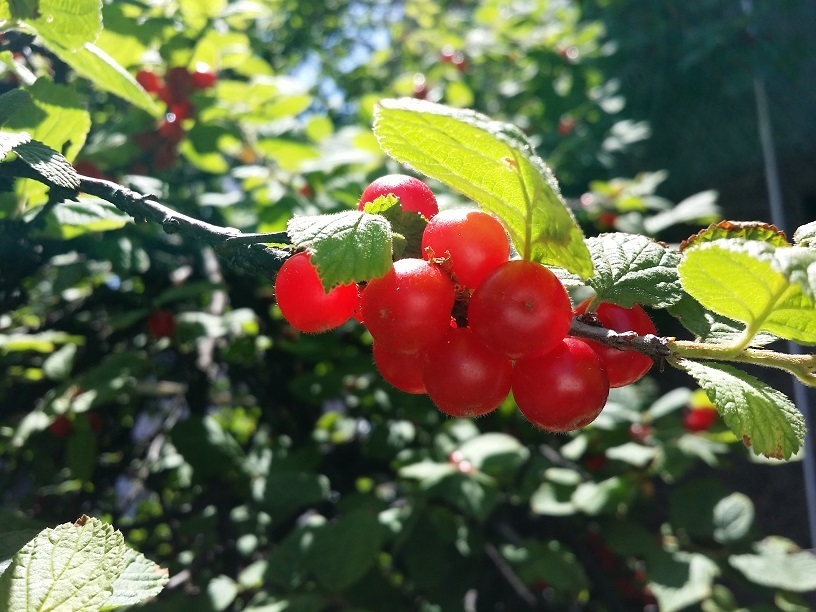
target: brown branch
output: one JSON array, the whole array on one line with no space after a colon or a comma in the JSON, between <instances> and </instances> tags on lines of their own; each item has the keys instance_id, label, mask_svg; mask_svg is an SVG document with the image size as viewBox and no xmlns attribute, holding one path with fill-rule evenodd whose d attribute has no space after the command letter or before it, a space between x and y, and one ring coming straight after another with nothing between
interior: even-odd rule
<instances>
[{"instance_id":1,"label":"brown branch","mask_svg":"<svg viewBox=\"0 0 816 612\"><path fill-rule=\"evenodd\" d=\"M79 175L81 185L74 193L53 184L20 159L0 164L0 176L29 178L45 184L65 199L74 198L81 192L89 194L109 202L138 221L151 220L161 225L165 232L195 239L210 246L232 266L273 277L284 261L291 253L286 250L269 247L262 243L270 238L269 234L246 234L237 229L217 226L180 213L162 204L154 196L142 194L111 181ZM285 237L277 233L276 238Z\"/></svg>"},{"instance_id":2,"label":"brown branch","mask_svg":"<svg viewBox=\"0 0 816 612\"><path fill-rule=\"evenodd\" d=\"M653 334L639 335L634 332L618 332L604 328L599 323L586 315L577 315L572 321L569 335L588 339L622 350L633 350L647 355L658 361L671 355L670 343L675 339L657 336Z\"/></svg>"}]
</instances>

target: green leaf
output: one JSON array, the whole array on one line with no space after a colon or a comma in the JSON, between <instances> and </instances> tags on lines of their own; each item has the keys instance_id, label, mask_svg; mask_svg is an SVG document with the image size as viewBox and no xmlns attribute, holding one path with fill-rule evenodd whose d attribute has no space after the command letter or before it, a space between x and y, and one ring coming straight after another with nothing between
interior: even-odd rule
<instances>
[{"instance_id":1,"label":"green leaf","mask_svg":"<svg viewBox=\"0 0 816 612\"><path fill-rule=\"evenodd\" d=\"M729 544L742 540L749 532L754 520L754 506L750 499L742 493L734 492L719 501L713 509L714 529L714 538L718 543Z\"/></svg>"},{"instance_id":2,"label":"green leaf","mask_svg":"<svg viewBox=\"0 0 816 612\"><path fill-rule=\"evenodd\" d=\"M677 271L680 255L674 251L644 236L621 233L612 233L586 239L597 274L587 282L597 293L597 301L607 301L629 308L636 304L648 305L664 309L679 300L681 287Z\"/></svg>"},{"instance_id":3,"label":"green leaf","mask_svg":"<svg viewBox=\"0 0 816 612\"><path fill-rule=\"evenodd\" d=\"M315 532L314 542L309 552L308 564L312 569L318 582L326 589L333 592L341 592L362 578L375 563L380 551L382 529L376 517L363 511L356 511L342 517L334 523L327 524Z\"/></svg>"},{"instance_id":4,"label":"green leaf","mask_svg":"<svg viewBox=\"0 0 816 612\"><path fill-rule=\"evenodd\" d=\"M753 331L766 331L780 337L806 344L816 344L816 302L813 298L815 282L804 284L792 281L816 277L816 253L800 247L776 248L767 243L754 241L745 242L718 240L687 249L678 268L683 288L706 308L716 313L744 323Z\"/></svg>"},{"instance_id":5,"label":"green leaf","mask_svg":"<svg viewBox=\"0 0 816 612\"><path fill-rule=\"evenodd\" d=\"M784 233L774 225L753 221L720 221L697 233L681 243L680 250L682 251L692 246L721 239L750 240L764 242L779 247L790 246Z\"/></svg>"},{"instance_id":6,"label":"green leaf","mask_svg":"<svg viewBox=\"0 0 816 612\"><path fill-rule=\"evenodd\" d=\"M38 534L39 530L28 528L26 529L17 529L0 534L0 575L2 575L11 563L17 552L28 542Z\"/></svg>"},{"instance_id":7,"label":"green leaf","mask_svg":"<svg viewBox=\"0 0 816 612\"><path fill-rule=\"evenodd\" d=\"M25 132L16 133L4 132L0 132L0 161L1 161L16 148L31 141L31 135Z\"/></svg>"},{"instance_id":8,"label":"green leaf","mask_svg":"<svg viewBox=\"0 0 816 612\"><path fill-rule=\"evenodd\" d=\"M164 587L169 579L168 570L147 559L143 554L127 547L124 557L125 567L113 584L113 593L103 606L101 610L111 610L122 607L135 605L158 594Z\"/></svg>"},{"instance_id":9,"label":"green leaf","mask_svg":"<svg viewBox=\"0 0 816 612\"><path fill-rule=\"evenodd\" d=\"M312 255L312 263L316 266L323 285L327 292L334 286L355 281L366 281L385 274L392 267L392 232L388 221L383 217L359 211L349 211L327 215L294 217L287 223L287 232L294 246L307 249Z\"/></svg>"},{"instance_id":10,"label":"green leaf","mask_svg":"<svg viewBox=\"0 0 816 612\"><path fill-rule=\"evenodd\" d=\"M320 474L290 471L273 472L268 474L261 490L256 491L260 503L266 512L272 515L273 519L277 521L286 519L295 511L307 506L319 503L328 498L329 490L329 481L324 475Z\"/></svg>"},{"instance_id":11,"label":"green leaf","mask_svg":"<svg viewBox=\"0 0 816 612\"><path fill-rule=\"evenodd\" d=\"M655 447L642 445L635 442L628 442L618 446L610 447L606 452L607 458L624 462L637 467L644 467L654 460L657 455L658 451Z\"/></svg>"},{"instance_id":12,"label":"green leaf","mask_svg":"<svg viewBox=\"0 0 816 612\"><path fill-rule=\"evenodd\" d=\"M0 95L0 126L19 109L31 102L31 97L29 93L22 89L14 89ZM0 155L0 159L2 159L3 155Z\"/></svg>"},{"instance_id":13,"label":"green leaf","mask_svg":"<svg viewBox=\"0 0 816 612\"><path fill-rule=\"evenodd\" d=\"M14 150L19 156L24 161L40 175L55 185L71 190L76 190L80 185L80 179L78 174L65 158L52 148L35 140L15 146Z\"/></svg>"},{"instance_id":14,"label":"green leaf","mask_svg":"<svg viewBox=\"0 0 816 612\"><path fill-rule=\"evenodd\" d=\"M56 350L56 345L69 343L76 344L84 344L84 337L80 336L72 336L64 332L51 331L34 334L0 334L0 354L21 351L33 351L41 353L50 353Z\"/></svg>"},{"instance_id":15,"label":"green leaf","mask_svg":"<svg viewBox=\"0 0 816 612\"><path fill-rule=\"evenodd\" d=\"M672 554L661 551L646 558L646 565L649 569L649 586L657 599L660 612L677 612L701 601L711 593L713 579L721 573L717 564L704 555L696 553L677 552Z\"/></svg>"},{"instance_id":16,"label":"green leaf","mask_svg":"<svg viewBox=\"0 0 816 612\"><path fill-rule=\"evenodd\" d=\"M516 249L524 258L564 268L585 278L593 275L592 264L580 229L564 203L552 172L535 153L531 144L515 126L494 121L474 111L458 110L427 102L408 99L380 101L375 110L374 131L383 150L397 161L409 164L417 170L456 189L502 220Z\"/></svg>"},{"instance_id":17,"label":"green leaf","mask_svg":"<svg viewBox=\"0 0 816 612\"><path fill-rule=\"evenodd\" d=\"M572 497L572 502L576 509L590 515L596 515L613 511L630 496L632 487L625 479L616 476L597 483L590 481L581 483L574 491Z\"/></svg>"},{"instance_id":18,"label":"green leaf","mask_svg":"<svg viewBox=\"0 0 816 612\"><path fill-rule=\"evenodd\" d=\"M683 291L680 300L667 309L670 314L679 320L681 324L701 341L728 344L739 340L743 332L744 326L729 318L713 313L689 295ZM779 339L775 336L767 333L759 333L752 338L750 346L763 346Z\"/></svg>"},{"instance_id":19,"label":"green leaf","mask_svg":"<svg viewBox=\"0 0 816 612\"><path fill-rule=\"evenodd\" d=\"M195 477L200 480L205 480L217 475L226 476L230 470L235 471L240 469L245 459L243 450L236 440L219 423L213 416L193 416L173 426L171 437L173 443L184 458L193 468Z\"/></svg>"},{"instance_id":20,"label":"green leaf","mask_svg":"<svg viewBox=\"0 0 816 612\"><path fill-rule=\"evenodd\" d=\"M223 575L219 575L212 579L207 586L207 592L212 607L216 612L220 612L227 609L231 605L238 593L238 586L234 580L227 576Z\"/></svg>"},{"instance_id":21,"label":"green leaf","mask_svg":"<svg viewBox=\"0 0 816 612\"><path fill-rule=\"evenodd\" d=\"M96 519L84 517L74 524L65 524L41 532L15 555L10 565L0 578L0 609L20 611L48 610L81 611L101 608L113 592L113 585L126 566L127 549L122 534L111 526Z\"/></svg>"},{"instance_id":22,"label":"green leaf","mask_svg":"<svg viewBox=\"0 0 816 612\"><path fill-rule=\"evenodd\" d=\"M501 433L485 433L467 441L458 449L464 460L469 461L477 470L496 477L511 477L516 471L529 457L529 450L515 438L507 434Z\"/></svg>"},{"instance_id":23,"label":"green leaf","mask_svg":"<svg viewBox=\"0 0 816 612\"><path fill-rule=\"evenodd\" d=\"M568 550L556 539L548 542L526 539L519 546L508 544L501 547L502 556L515 568L519 578L527 585L532 585L539 581L545 581L559 593L566 591L575 594L591 586L582 566L573 553Z\"/></svg>"},{"instance_id":24,"label":"green leaf","mask_svg":"<svg viewBox=\"0 0 816 612\"><path fill-rule=\"evenodd\" d=\"M816 555L809 551L791 551L779 546L773 545L769 537L755 546L757 554L747 554L731 555L728 559L729 564L740 572L750 581L760 585L796 592L806 592L816 589Z\"/></svg>"},{"instance_id":25,"label":"green leaf","mask_svg":"<svg viewBox=\"0 0 816 612\"><path fill-rule=\"evenodd\" d=\"M118 229L133 221L131 217L122 212L111 203L92 196L80 195L78 201L68 201L55 206L46 218L45 228L37 232L37 235L52 238L70 239L88 233L96 233Z\"/></svg>"},{"instance_id":26,"label":"green leaf","mask_svg":"<svg viewBox=\"0 0 816 612\"><path fill-rule=\"evenodd\" d=\"M532 512L539 515L564 516L575 514L577 510L575 505L572 501L572 495L575 487L561 483L543 482L532 495L530 499L530 507Z\"/></svg>"},{"instance_id":27,"label":"green leaf","mask_svg":"<svg viewBox=\"0 0 816 612\"><path fill-rule=\"evenodd\" d=\"M799 246L810 248L816 247L816 221L814 221L801 226L795 230L793 237L794 243Z\"/></svg>"},{"instance_id":28,"label":"green leaf","mask_svg":"<svg viewBox=\"0 0 816 612\"><path fill-rule=\"evenodd\" d=\"M76 49L86 42L94 42L102 29L102 3L98 0L39 0L39 2L11 2L11 15L16 20L22 21L33 27L46 40L56 42L68 49ZM23 6L24 10L17 8Z\"/></svg>"},{"instance_id":29,"label":"green leaf","mask_svg":"<svg viewBox=\"0 0 816 612\"><path fill-rule=\"evenodd\" d=\"M805 431L805 424L802 415L785 395L746 373L727 365L709 362L705 364L691 361L682 361L679 365L690 374L706 392L731 431L757 454L780 459L788 459L799 450L803 443Z\"/></svg>"},{"instance_id":30,"label":"green leaf","mask_svg":"<svg viewBox=\"0 0 816 612\"><path fill-rule=\"evenodd\" d=\"M420 213L402 210L398 197L389 194L385 196L380 196L365 205L365 212L383 216L389 221L394 239L393 253L395 260L407 257L422 258L423 254L421 249L422 237L428 222Z\"/></svg>"},{"instance_id":31,"label":"green leaf","mask_svg":"<svg viewBox=\"0 0 816 612\"><path fill-rule=\"evenodd\" d=\"M128 72L103 50L88 42L73 50L68 49L52 43L49 48L63 61L70 66L80 75L88 79L101 89L111 93L158 118L163 112L153 99L136 81Z\"/></svg>"}]
</instances>

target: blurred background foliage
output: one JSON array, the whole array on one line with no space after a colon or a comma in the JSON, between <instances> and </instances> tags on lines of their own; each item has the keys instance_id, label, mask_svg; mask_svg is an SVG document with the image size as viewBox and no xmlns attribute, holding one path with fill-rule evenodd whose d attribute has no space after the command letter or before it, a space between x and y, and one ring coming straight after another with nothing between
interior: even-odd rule
<instances>
[{"instance_id":1,"label":"blurred background foliage","mask_svg":"<svg viewBox=\"0 0 816 612\"><path fill-rule=\"evenodd\" d=\"M571 436L553 436L532 429L510 403L486 418L468 422L444 418L426 399L402 394L381 381L371 365L370 338L353 321L330 335L302 336L284 323L274 303L270 280L237 273L209 249L128 219L96 199L52 206L41 188L0 179L0 512L8 525L70 522L83 513L110 519L140 551L171 570L171 583L148 610L459 610L811 609L816 581L798 463L757 462L718 422L702 427L688 415L710 407L682 378L661 374L615 393L596 424ZM478 110L521 126L553 168L587 235L617 228L677 241L715 218L768 218L754 96L756 78L767 80L792 228L816 213L813 98L814 6L808 2L573 0L498 1L127 0L105 2L98 47L135 76L148 71L170 83L197 70L217 76L203 88L166 87L138 105L122 101L121 85L75 71L38 38L10 29L0 39L0 90L28 87L34 103L5 119L4 130L26 130L66 154L81 172L119 181L199 219L248 231L281 231L292 215L348 210L371 179L400 168L383 156L369 128L373 106L382 97L410 96ZM432 183L443 206L462 204L462 198Z\"/></svg>"}]
</instances>

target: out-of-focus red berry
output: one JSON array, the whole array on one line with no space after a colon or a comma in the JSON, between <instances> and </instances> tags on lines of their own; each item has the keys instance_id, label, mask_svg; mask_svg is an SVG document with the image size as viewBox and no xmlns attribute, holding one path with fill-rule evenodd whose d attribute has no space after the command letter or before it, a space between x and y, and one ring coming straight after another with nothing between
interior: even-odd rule
<instances>
[{"instance_id":1,"label":"out-of-focus red berry","mask_svg":"<svg viewBox=\"0 0 816 612\"><path fill-rule=\"evenodd\" d=\"M168 113L159 126L158 131L162 138L168 143L176 144L182 140L184 136L184 130L181 124L181 120L171 113Z\"/></svg>"},{"instance_id":2,"label":"out-of-focus red berry","mask_svg":"<svg viewBox=\"0 0 816 612\"><path fill-rule=\"evenodd\" d=\"M193 88L199 90L211 88L217 83L217 76L207 64L199 62L196 66L195 71L191 73L190 79Z\"/></svg>"},{"instance_id":3,"label":"out-of-focus red berry","mask_svg":"<svg viewBox=\"0 0 816 612\"><path fill-rule=\"evenodd\" d=\"M704 407L689 410L683 414L683 426L686 431L693 432L699 432L708 430L718 418L718 412L713 408Z\"/></svg>"},{"instance_id":4,"label":"out-of-focus red berry","mask_svg":"<svg viewBox=\"0 0 816 612\"><path fill-rule=\"evenodd\" d=\"M100 415L96 412L88 412L86 415L87 422L89 428L92 432L97 433L101 430L102 422Z\"/></svg>"},{"instance_id":5,"label":"out-of-focus red berry","mask_svg":"<svg viewBox=\"0 0 816 612\"><path fill-rule=\"evenodd\" d=\"M52 435L59 438L68 438L73 432L73 424L67 416L63 415L58 415L48 428Z\"/></svg>"},{"instance_id":6,"label":"out-of-focus red berry","mask_svg":"<svg viewBox=\"0 0 816 612\"><path fill-rule=\"evenodd\" d=\"M151 70L143 69L136 72L136 80L148 93L158 93L164 86L164 82L161 77Z\"/></svg>"},{"instance_id":7,"label":"out-of-focus red berry","mask_svg":"<svg viewBox=\"0 0 816 612\"><path fill-rule=\"evenodd\" d=\"M156 310L150 314L147 321L148 331L150 335L157 339L161 338L170 337L174 335L176 327L176 323L174 314L167 310Z\"/></svg>"},{"instance_id":8,"label":"out-of-focus red berry","mask_svg":"<svg viewBox=\"0 0 816 612\"><path fill-rule=\"evenodd\" d=\"M188 100L178 102L168 105L168 114L174 115L177 121L181 121L185 119L189 118L193 115L194 105Z\"/></svg>"},{"instance_id":9,"label":"out-of-focus red berry","mask_svg":"<svg viewBox=\"0 0 816 612\"><path fill-rule=\"evenodd\" d=\"M167 170L175 164L178 158L178 152L174 143L164 142L155 150L153 161L153 168L158 171Z\"/></svg>"},{"instance_id":10,"label":"out-of-focus red berry","mask_svg":"<svg viewBox=\"0 0 816 612\"><path fill-rule=\"evenodd\" d=\"M75 163L74 166L75 170L81 175L87 176L92 178L103 179L104 175L96 164L87 160L82 160Z\"/></svg>"},{"instance_id":11,"label":"out-of-focus red berry","mask_svg":"<svg viewBox=\"0 0 816 612\"><path fill-rule=\"evenodd\" d=\"M161 137L158 132L152 131L148 132L143 132L132 135L132 140L139 150L145 152L153 150L161 141Z\"/></svg>"},{"instance_id":12,"label":"out-of-focus red berry","mask_svg":"<svg viewBox=\"0 0 816 612\"><path fill-rule=\"evenodd\" d=\"M159 97L169 105L175 103L184 101L188 99L193 90L193 85L191 73L184 67L178 66L170 69L165 76L165 88L159 92Z\"/></svg>"},{"instance_id":13,"label":"out-of-focus red berry","mask_svg":"<svg viewBox=\"0 0 816 612\"><path fill-rule=\"evenodd\" d=\"M607 462L606 456L602 453L599 453L586 456L583 461L584 467L589 471L594 473L599 471L604 468Z\"/></svg>"}]
</instances>

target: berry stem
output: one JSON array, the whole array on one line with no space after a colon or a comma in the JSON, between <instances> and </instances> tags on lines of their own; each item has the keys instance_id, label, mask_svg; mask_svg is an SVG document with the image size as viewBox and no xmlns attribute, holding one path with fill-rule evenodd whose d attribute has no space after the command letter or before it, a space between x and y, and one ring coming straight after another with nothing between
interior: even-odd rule
<instances>
[{"instance_id":1,"label":"berry stem","mask_svg":"<svg viewBox=\"0 0 816 612\"><path fill-rule=\"evenodd\" d=\"M605 328L598 324L591 323L591 318L581 314L572 319L569 335L589 339L622 350L635 350L656 359L665 358L672 354L670 344L674 339L657 336L653 334L639 335L634 332L618 332Z\"/></svg>"}]
</instances>

